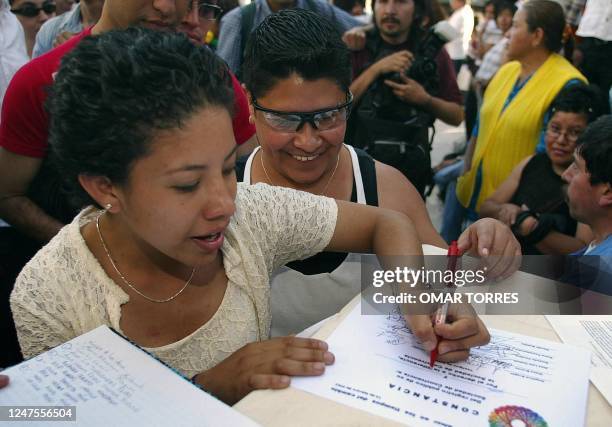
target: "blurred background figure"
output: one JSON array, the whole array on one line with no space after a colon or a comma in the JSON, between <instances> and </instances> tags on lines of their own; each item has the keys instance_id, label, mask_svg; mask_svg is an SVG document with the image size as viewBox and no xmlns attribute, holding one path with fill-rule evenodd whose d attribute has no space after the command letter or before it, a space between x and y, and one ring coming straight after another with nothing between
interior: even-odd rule
<instances>
[{"instance_id":1,"label":"blurred background figure","mask_svg":"<svg viewBox=\"0 0 612 427\"><path fill-rule=\"evenodd\" d=\"M567 85L586 80L584 76L563 57L556 53L562 49L565 20L563 10L558 3L548 0L529 0L515 14L507 52L510 61L500 68L489 84L467 149L463 172L457 183L457 197L460 203L467 211L468 218L474 218L483 201L491 196L522 160L535 152L550 118L550 105L559 92Z\"/></svg>"},{"instance_id":2,"label":"blurred background figure","mask_svg":"<svg viewBox=\"0 0 612 427\"><path fill-rule=\"evenodd\" d=\"M462 66L465 62L474 26L474 13L470 5L470 0L450 0L450 5L453 12L448 21L451 26L461 34L461 36L447 44L446 48L453 62L455 69L455 73L458 74Z\"/></svg>"},{"instance_id":3,"label":"blurred background figure","mask_svg":"<svg viewBox=\"0 0 612 427\"><path fill-rule=\"evenodd\" d=\"M61 15L71 10L75 4L75 0L55 0L56 6L57 8L56 13L57 15Z\"/></svg>"},{"instance_id":4,"label":"blurred background figure","mask_svg":"<svg viewBox=\"0 0 612 427\"><path fill-rule=\"evenodd\" d=\"M502 64L504 63L504 56L507 46L509 38L509 30L511 29L513 18L517 8L513 2L509 0L500 0L495 3L494 20L490 22L497 29L498 33L486 30L479 39L478 46L478 57L480 61L474 77L479 85L479 95L482 95L486 86Z\"/></svg>"},{"instance_id":5,"label":"blurred background figure","mask_svg":"<svg viewBox=\"0 0 612 427\"><path fill-rule=\"evenodd\" d=\"M200 23L205 38L204 41L211 49L216 50L220 33L221 24L221 20L226 14L240 5L238 0L209 0L207 4L217 4L221 9L218 16L212 21L209 20L210 24L204 19L200 19Z\"/></svg>"},{"instance_id":6,"label":"blurred background figure","mask_svg":"<svg viewBox=\"0 0 612 427\"><path fill-rule=\"evenodd\" d=\"M429 28L433 26L439 22L446 20L448 16L442 7L438 0L430 0L424 3L424 16L422 20L422 24L423 28Z\"/></svg>"},{"instance_id":7,"label":"blurred background figure","mask_svg":"<svg viewBox=\"0 0 612 427\"><path fill-rule=\"evenodd\" d=\"M482 12L478 11L475 12L475 25L474 30L472 33L470 43L467 54L467 58L468 67L473 75L482 57L481 50L482 43L483 38L496 37L501 34L501 31L499 30L495 21L495 2L491 0L486 2Z\"/></svg>"},{"instance_id":8,"label":"blurred background figure","mask_svg":"<svg viewBox=\"0 0 612 427\"><path fill-rule=\"evenodd\" d=\"M16 16L10 12L10 8L8 0L0 0L0 107L4 98L4 94L13 75L28 59L25 43L24 31Z\"/></svg>"},{"instance_id":9,"label":"blurred background figure","mask_svg":"<svg viewBox=\"0 0 612 427\"><path fill-rule=\"evenodd\" d=\"M26 49L29 57L32 57L33 48L35 43L36 36L41 27L46 21L55 16L56 8L56 3L51 0L8 0L11 7L11 12L15 14L23 27L25 36Z\"/></svg>"},{"instance_id":10,"label":"blurred background figure","mask_svg":"<svg viewBox=\"0 0 612 427\"><path fill-rule=\"evenodd\" d=\"M188 12L183 18L177 29L179 32L183 33L193 42L199 45L206 44L209 49L211 45L206 43L210 38L206 35L211 33L215 25L220 19L223 12L220 6L217 5L216 0L189 0ZM249 108L246 94L236 77L230 71L234 93L234 113L233 122L235 139L238 146L237 153L238 157L244 155L249 154L257 144L257 139L255 135L255 125L249 121Z\"/></svg>"},{"instance_id":11,"label":"blurred background figure","mask_svg":"<svg viewBox=\"0 0 612 427\"><path fill-rule=\"evenodd\" d=\"M254 0L248 4L233 10L225 15L222 20L220 36L216 53L227 63L233 73L240 78L243 57L248 37L255 28L269 15L286 9L299 8L313 11L330 20L341 34L352 28L363 25L360 21L343 10L333 5L326 0Z\"/></svg>"},{"instance_id":12,"label":"blurred background figure","mask_svg":"<svg viewBox=\"0 0 612 427\"><path fill-rule=\"evenodd\" d=\"M575 62L580 69L588 79L590 83L596 84L601 90L604 97L608 103L607 108L609 113L612 99L612 0L571 0L568 6L567 22L574 28L578 27L576 33L580 40L575 53Z\"/></svg>"},{"instance_id":13,"label":"blurred background figure","mask_svg":"<svg viewBox=\"0 0 612 427\"><path fill-rule=\"evenodd\" d=\"M488 20L481 30L478 35L478 58L482 59L487 52L496 44L504 38L504 36L512 26L512 20L517 7L509 0L499 0L496 2L490 2L489 4L493 9L493 15L492 19Z\"/></svg>"},{"instance_id":14,"label":"blurred background figure","mask_svg":"<svg viewBox=\"0 0 612 427\"><path fill-rule=\"evenodd\" d=\"M365 0L334 0L333 3L334 5L350 14L365 24L371 23L372 16L366 12L366 4Z\"/></svg>"},{"instance_id":15,"label":"blurred background figure","mask_svg":"<svg viewBox=\"0 0 612 427\"><path fill-rule=\"evenodd\" d=\"M546 130L545 139L545 151L526 158L517 165L510 175L482 205L479 212L480 216L496 218L510 226L521 244L523 254L529 255L544 254L570 254L588 245L593 238L591 231L588 226L578 223L571 217L564 190L565 184L561 176L566 169L572 164L580 136L589 124L602 114L603 108L599 91L596 87L582 84L574 84L562 90L553 103L552 108L553 113Z\"/></svg>"},{"instance_id":16,"label":"blurred background figure","mask_svg":"<svg viewBox=\"0 0 612 427\"><path fill-rule=\"evenodd\" d=\"M55 17L47 21L41 28L36 37L35 44L33 49L32 58L37 57L45 53L68 40L74 35L81 32L84 29L93 26L99 19L104 4L104 0L82 0L68 12Z\"/></svg>"},{"instance_id":17,"label":"blurred background figure","mask_svg":"<svg viewBox=\"0 0 612 427\"><path fill-rule=\"evenodd\" d=\"M476 120L478 109L481 103L486 87L497 71L507 60L506 54L509 38L509 30L511 29L513 17L517 9L514 3L508 0L500 0L495 3L493 26L500 32L497 36L492 30L486 34L482 34L478 41L477 58L475 62L475 67L471 70L474 75L465 101L466 117L466 136L468 140L471 136Z\"/></svg>"}]
</instances>

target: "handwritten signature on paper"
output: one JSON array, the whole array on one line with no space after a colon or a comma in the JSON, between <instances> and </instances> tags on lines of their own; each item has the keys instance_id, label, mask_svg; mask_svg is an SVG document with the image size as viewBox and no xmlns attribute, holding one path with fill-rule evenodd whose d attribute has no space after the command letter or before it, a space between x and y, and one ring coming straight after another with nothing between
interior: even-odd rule
<instances>
[{"instance_id":1,"label":"handwritten signature on paper","mask_svg":"<svg viewBox=\"0 0 612 427\"><path fill-rule=\"evenodd\" d=\"M506 337L492 336L489 344L479 347L473 348L468 359L463 363L475 369L487 367L493 367L493 375L499 371L511 371L514 365L512 361L519 357L520 353L516 346L517 342L513 337Z\"/></svg>"},{"instance_id":2,"label":"handwritten signature on paper","mask_svg":"<svg viewBox=\"0 0 612 427\"><path fill-rule=\"evenodd\" d=\"M474 348L471 351L470 357L462 364L464 368L475 370L488 367L493 369L493 376L499 371L512 371L513 365L512 360L519 356L520 352L516 347L516 340L512 337L505 337L493 336L490 343L485 346ZM392 312L386 316L384 324L377 336L382 338L387 344L394 345L410 345L417 346L416 340L410 329L406 326L404 318L399 312Z\"/></svg>"},{"instance_id":3,"label":"handwritten signature on paper","mask_svg":"<svg viewBox=\"0 0 612 427\"><path fill-rule=\"evenodd\" d=\"M387 344L394 345L399 345L412 344L414 340L414 336L410 330L406 325L403 317L401 314L393 312L387 315L385 319L384 326L380 331L377 336L382 338Z\"/></svg>"}]
</instances>

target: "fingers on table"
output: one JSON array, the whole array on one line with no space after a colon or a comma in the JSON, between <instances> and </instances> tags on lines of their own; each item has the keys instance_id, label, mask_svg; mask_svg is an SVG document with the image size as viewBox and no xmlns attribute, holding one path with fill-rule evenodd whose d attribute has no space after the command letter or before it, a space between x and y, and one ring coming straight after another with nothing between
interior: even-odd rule
<instances>
[{"instance_id":1,"label":"fingers on table","mask_svg":"<svg viewBox=\"0 0 612 427\"><path fill-rule=\"evenodd\" d=\"M269 389L282 389L286 388L290 385L291 379L288 375L268 374L256 374L250 377L248 385L250 389L254 390Z\"/></svg>"},{"instance_id":2,"label":"fingers on table","mask_svg":"<svg viewBox=\"0 0 612 427\"><path fill-rule=\"evenodd\" d=\"M293 337L285 337L271 340L270 341L271 345L261 362L258 372L268 373L274 375L297 376L303 376L320 375L325 371L325 366L333 363L335 359L333 354L327 350L328 346L325 342L319 340Z\"/></svg>"}]
</instances>

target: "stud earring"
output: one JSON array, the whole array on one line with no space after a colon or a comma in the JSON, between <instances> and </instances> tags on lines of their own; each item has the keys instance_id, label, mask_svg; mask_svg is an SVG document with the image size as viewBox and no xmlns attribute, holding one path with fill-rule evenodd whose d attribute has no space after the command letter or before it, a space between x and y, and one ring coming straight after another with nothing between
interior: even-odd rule
<instances>
[{"instance_id":1,"label":"stud earring","mask_svg":"<svg viewBox=\"0 0 612 427\"><path fill-rule=\"evenodd\" d=\"M252 115L250 115L248 121L249 119L249 123L251 124L254 124L254 116Z\"/></svg>"},{"instance_id":2,"label":"stud earring","mask_svg":"<svg viewBox=\"0 0 612 427\"><path fill-rule=\"evenodd\" d=\"M105 206L105 210L108 211L112 208L112 204L111 203L107 203Z\"/></svg>"}]
</instances>

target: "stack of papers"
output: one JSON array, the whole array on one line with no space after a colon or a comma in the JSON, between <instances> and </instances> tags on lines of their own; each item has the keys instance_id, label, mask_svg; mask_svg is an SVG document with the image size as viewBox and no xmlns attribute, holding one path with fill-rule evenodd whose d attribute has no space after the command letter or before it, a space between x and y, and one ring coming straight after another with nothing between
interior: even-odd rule
<instances>
[{"instance_id":1,"label":"stack of papers","mask_svg":"<svg viewBox=\"0 0 612 427\"><path fill-rule=\"evenodd\" d=\"M581 348L491 329L491 342L486 346L473 349L468 360L460 363L436 363L433 369L429 367L429 357L406 326L401 314L362 316L358 304L338 327L327 341L336 358L335 364L326 368L326 374L320 377L293 378L292 386L332 400L413 426L545 426L580 426L585 422L590 360L590 351Z\"/></svg>"},{"instance_id":2,"label":"stack of papers","mask_svg":"<svg viewBox=\"0 0 612 427\"><path fill-rule=\"evenodd\" d=\"M241 426L256 426L254 422L209 395L141 349L133 345L104 325L49 351L2 372L10 377L10 384L0 391L0 406L73 406L77 423L70 421L69 425L96 426L218 426L222 425ZM27 425L49 425L44 420Z\"/></svg>"},{"instance_id":3,"label":"stack of papers","mask_svg":"<svg viewBox=\"0 0 612 427\"><path fill-rule=\"evenodd\" d=\"M585 348L592 351L590 380L598 389L612 406L612 316L583 316L546 316L549 322L563 342Z\"/></svg>"}]
</instances>

